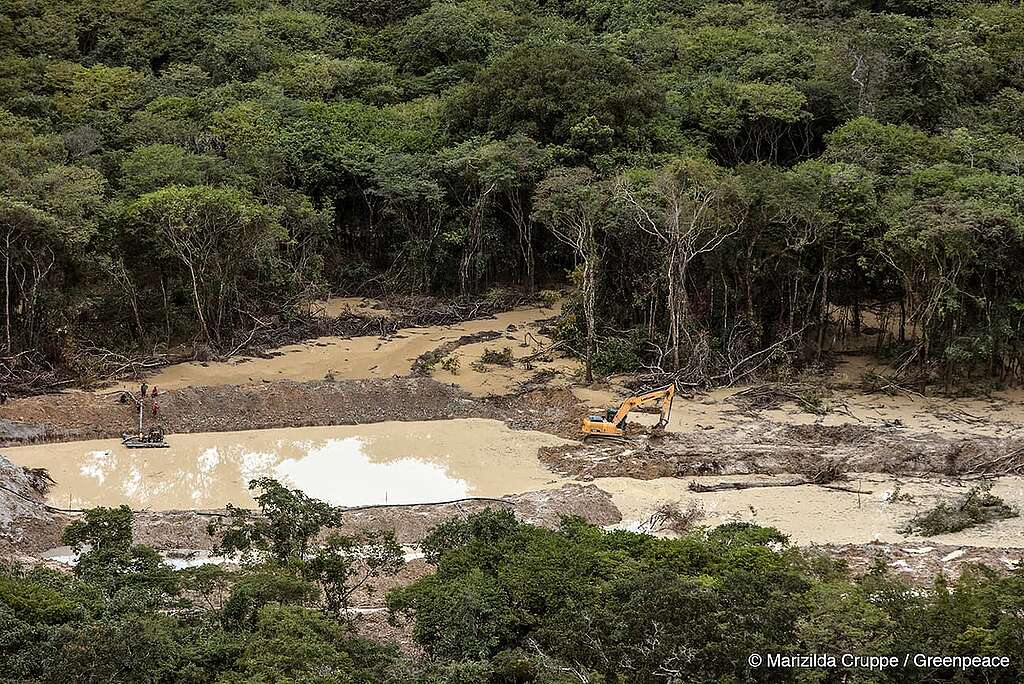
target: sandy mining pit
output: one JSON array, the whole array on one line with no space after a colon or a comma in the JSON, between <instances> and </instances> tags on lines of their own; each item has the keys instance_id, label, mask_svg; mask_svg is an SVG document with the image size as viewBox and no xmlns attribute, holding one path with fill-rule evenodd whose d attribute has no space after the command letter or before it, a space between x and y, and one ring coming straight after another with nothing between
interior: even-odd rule
<instances>
[{"instance_id":1,"label":"sandy mining pit","mask_svg":"<svg viewBox=\"0 0 1024 684\"><path fill-rule=\"evenodd\" d=\"M898 531L907 518L939 501L955 497L980 478L993 478L995 494L1024 509L1024 394L1018 391L971 399L865 394L856 389L856 377L866 366L862 356L849 356L825 382L721 389L677 398L665 437L649 434L657 416L633 413L628 442L579 442L578 418L590 409L617 404L628 392L624 377L586 388L579 384L577 364L554 349L546 327L558 309L525 308L455 325L409 328L390 334L313 340L262 356L169 366L147 381L160 388L157 421L171 434L169 450L126 451L113 439L134 423L134 406L120 403L118 388L15 399L0 409L0 453L19 465L46 469L56 482L44 496L26 471L1 460L0 545L14 553L34 555L57 546L60 529L73 514L46 509L126 503L140 510L135 528L140 541L188 554L211 546L205 523L224 504L252 505L247 480L266 474L338 505L370 507L349 510L347 525L393 529L405 543L415 546L433 523L488 506L509 506L525 519L552 526L568 513L611 527L674 534L656 519L666 504L696 511L694 525L713 525L737 521L776 526L797 543L839 557L864 570L880 554L894 570L921 578L978 559L1008 568L1024 548L1024 525L1017 518L925 540ZM693 493L689 483L712 485L733 481L776 484L811 477L824 466L835 467L838 478L829 485L805 484ZM331 314L387 317L390 313L372 301L351 299L324 303ZM485 351L501 352L508 347L512 365L481 363ZM491 497L484 500L436 503L465 497ZM891 502L896 489L906 496Z\"/></svg>"}]
</instances>

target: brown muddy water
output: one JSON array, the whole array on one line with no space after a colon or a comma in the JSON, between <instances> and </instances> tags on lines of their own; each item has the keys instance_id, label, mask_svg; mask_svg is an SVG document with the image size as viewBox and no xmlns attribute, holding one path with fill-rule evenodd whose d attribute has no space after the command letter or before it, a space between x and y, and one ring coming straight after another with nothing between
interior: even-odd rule
<instances>
[{"instance_id":1,"label":"brown muddy water","mask_svg":"<svg viewBox=\"0 0 1024 684\"><path fill-rule=\"evenodd\" d=\"M512 430L498 420L462 419L441 421L379 423L357 426L315 427L169 436L170 449L126 450L114 439L13 448L3 454L18 465L47 468L56 483L48 498L52 505L70 508L126 504L137 509L161 510L222 508L227 503L248 507L255 505L246 484L255 477L270 476L309 495L342 506L450 501L469 496L495 497L559 487L572 479L552 473L537 459L540 447L566 445L568 441L540 432ZM789 476L727 475L641 480L618 477L599 478L591 482L609 494L624 518L619 527L658 534L671 534L650 525L652 515L666 502L700 510L696 525L712 526L738 521L776 527L799 545L878 542L959 544L995 548L1024 547L1024 518L1015 518L925 540L899 531L907 520L943 500L951 501L967 492L967 484L939 478L903 477L880 473L858 473L844 484L865 493L836 491L812 485L694 493L687 489L691 480L707 484L733 480L788 480ZM1024 477L999 477L992 492L1024 510Z\"/></svg>"},{"instance_id":2,"label":"brown muddy water","mask_svg":"<svg viewBox=\"0 0 1024 684\"><path fill-rule=\"evenodd\" d=\"M566 444L565 440L540 432L512 431L501 421L478 419L444 421L378 423L359 426L311 427L236 432L169 435L170 449L126 450L118 440L101 440L11 448L3 452L10 461L23 466L46 468L56 483L48 496L52 505L71 508L125 504L138 509L162 510L219 508L229 503L245 507L255 504L246 484L256 477L269 476L334 505L353 506L387 503L426 503L475 496L491 497L544 489L565 481L543 467L536 456L539 447Z\"/></svg>"},{"instance_id":3,"label":"brown muddy water","mask_svg":"<svg viewBox=\"0 0 1024 684\"><path fill-rule=\"evenodd\" d=\"M529 376L523 371L509 371L491 366L481 372L473 370L471 365L486 347L499 351L507 345L517 357L524 357L551 342L537 331L542 321L556 316L561 308L557 305L553 308L522 308L502 313L493 318L472 320L455 325L403 329L391 337L366 336L349 338L323 337L308 342L280 347L270 358L237 357L221 362L191 362L172 365L149 377L148 384L166 390L192 386L233 385L283 380L302 381L323 379L328 376L340 379L366 379L408 375L418 357L460 337L493 331L502 333L502 337L470 350L476 357L459 358L460 367L457 373L438 370L441 382L451 382L474 394L483 395L508 391L508 386ZM575 369L576 363L561 358L548 363L537 361L535 372L548 367L557 371ZM135 390L138 384L122 384L118 389Z\"/></svg>"}]
</instances>

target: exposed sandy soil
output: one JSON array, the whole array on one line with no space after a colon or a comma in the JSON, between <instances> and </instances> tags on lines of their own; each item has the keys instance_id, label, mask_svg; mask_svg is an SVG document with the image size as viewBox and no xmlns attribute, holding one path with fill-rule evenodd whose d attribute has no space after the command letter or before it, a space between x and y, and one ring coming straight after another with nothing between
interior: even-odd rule
<instances>
[{"instance_id":1,"label":"exposed sandy soil","mask_svg":"<svg viewBox=\"0 0 1024 684\"><path fill-rule=\"evenodd\" d=\"M568 386L579 371L579 363L574 359L561 356L556 352L545 352L553 343L552 339L541 331L544 327L544 321L536 321L531 323L509 326L499 338L460 345L447 355L455 360L457 372L439 366L434 368L432 376L439 381L454 384L474 396L507 395L527 385L541 385L547 388L563 388ZM506 349L511 352L514 359L512 366L482 363L481 359L487 351L499 353Z\"/></svg>"},{"instance_id":2,"label":"exposed sandy soil","mask_svg":"<svg viewBox=\"0 0 1024 684\"><path fill-rule=\"evenodd\" d=\"M777 528L798 545L823 544L856 544L868 542L906 543L922 542L990 547L1024 546L1024 518L1015 518L929 538L901 533L899 529L915 514L932 507L941 500L952 500L964 493L970 483L940 478L899 477L880 473L860 473L839 484L858 492L844 491L813 485L769 487L697 493L688 489L688 484L750 481L783 483L792 479L784 476L707 476L682 479L666 478L645 481L628 478L603 478L593 481L599 488L610 493L614 504L622 513L625 527L636 529L649 519L661 502L678 503L684 509L694 505L704 512L699 523L713 526L728 522L748 522ZM1024 511L1024 477L1012 476L996 480L991 492ZM900 501L890 500L894 491L900 491Z\"/></svg>"},{"instance_id":3,"label":"exposed sandy soil","mask_svg":"<svg viewBox=\"0 0 1024 684\"><path fill-rule=\"evenodd\" d=\"M899 427L914 431L936 432L946 436L1007 436L1017 434L1024 428L1024 388L993 392L990 396L961 398L929 397L904 393L889 395L878 393L867 394L849 387L863 367L862 357L844 356L833 374L822 380L829 386L813 385L778 386L779 395L744 397L751 387L721 388L691 397L677 396L667 431L671 433L682 433L737 425L764 420L797 425ZM572 392L592 409L616 405L631 393L622 384L612 382L593 388L573 387ZM783 395L821 393L821 413L814 413ZM653 426L658 417L633 414L629 420Z\"/></svg>"},{"instance_id":4,"label":"exposed sandy soil","mask_svg":"<svg viewBox=\"0 0 1024 684\"><path fill-rule=\"evenodd\" d=\"M556 316L560 309L556 308L521 308L498 314L493 318L471 320L455 325L406 328L392 335L382 336L373 335L347 338L329 336L279 348L265 358L241 356L228 361L181 363L164 368L147 379L149 385L166 390L197 386L236 385L287 380L299 382L326 379L370 379L409 375L419 357L459 338L494 331L507 332L512 339L508 341L510 346L524 341L525 333L538 328L542 320ZM445 382L464 383L471 389L486 389L467 363L464 372L444 378ZM137 390L137 384L123 384L114 390Z\"/></svg>"},{"instance_id":5,"label":"exposed sandy soil","mask_svg":"<svg viewBox=\"0 0 1024 684\"><path fill-rule=\"evenodd\" d=\"M334 318L348 314L378 318L384 318L392 315L393 311L373 299L362 297L335 297L317 303L313 306L322 311L323 315Z\"/></svg>"},{"instance_id":6,"label":"exposed sandy soil","mask_svg":"<svg viewBox=\"0 0 1024 684\"><path fill-rule=\"evenodd\" d=\"M173 450L119 454L117 444L71 444L36 452L60 477L51 501L94 503L105 487L119 491L161 482L183 499L132 503L156 507L215 508L241 495L243 453L273 456L264 464L274 468L291 461L314 482L350 475L361 482L369 475L330 451L329 472L309 467L310 444L400 434L388 453L366 454L359 468L387 466L409 455L445 470L444 487L424 478L420 489L440 493L460 479L467 484L465 493L501 497L505 503L483 501L350 511L352 525L392 527L406 543L415 543L440 519L491 505L512 505L521 517L553 525L563 513L578 513L600 524L640 528L666 500L703 506L705 525L740 519L777 526L800 545L814 545L862 570L881 548L893 569L915 573L957 570L965 558L981 558L1003 566L1024 544L1024 523L1014 519L923 542L897 533L898 526L917 510L964 488L948 476L1003 475L993 491L1024 508L1024 392L1017 390L969 400L865 393L858 389L862 374L877 368L867 357L847 354L827 381L726 389L677 399L665 437L648 435L658 416L633 413L630 441L577 443L579 432L579 420L588 407L615 405L628 393L621 377L593 387L579 387L577 362L549 352L546 325L558 309L524 308L458 324L394 329L395 321L416 321L415 312L397 314L368 299L339 298L321 304L327 315L358 319L360 331L380 329L380 334L325 337L285 347L264 356L170 366L148 381L160 388L158 421L173 436ZM0 408L0 445L110 438L134 426L135 411L110 390L105 393L74 392L13 400ZM140 512L136 530L141 540L163 548L208 548L207 516L187 510ZM66 515L39 512L41 507L22 498L4 525L7 548L42 550L53 546ZM695 494L687 483L773 478L786 481L833 463L849 475L841 485L871 493L857 494L808 485ZM80 458L92 451L111 451L116 462L99 483ZM200 481L213 448L221 459L210 473L209 498L192 499L187 483ZM500 351L506 346L513 352L513 366L478 363L485 350ZM466 419L497 419L495 431L484 438L464 428ZM301 437L240 431L336 425L361 427L304 429ZM888 503L883 496L898 483L914 502ZM437 450L420 430L445 435L449 454ZM231 439L242 445L229 471ZM81 496L90 476L95 496ZM191 465L178 467L177 449ZM0 480L17 479L17 473L3 471ZM942 560L962 547L964 554Z\"/></svg>"}]
</instances>

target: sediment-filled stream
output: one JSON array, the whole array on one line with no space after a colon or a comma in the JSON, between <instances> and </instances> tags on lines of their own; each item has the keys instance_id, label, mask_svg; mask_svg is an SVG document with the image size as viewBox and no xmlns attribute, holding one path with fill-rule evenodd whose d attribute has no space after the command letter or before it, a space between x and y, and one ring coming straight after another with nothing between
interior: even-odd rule
<instances>
[{"instance_id":1,"label":"sediment-filled stream","mask_svg":"<svg viewBox=\"0 0 1024 684\"><path fill-rule=\"evenodd\" d=\"M500 350L507 346L519 357L538 350L551 341L536 330L541 321L556 316L561 308L522 308L497 314L494 318L476 319L452 325L404 329L387 339L372 335L348 338L322 337L303 343L284 346L267 358L235 357L228 361L181 363L167 367L147 379L149 384L167 390L191 386L244 384L258 382L319 380L326 376L350 379L384 378L409 375L417 358L459 338L486 333L501 333L494 341L470 347L475 357L465 359L460 372L453 373L439 368L443 381L456 383L473 393L484 394L507 391L509 384L518 377L499 366L488 368L485 373L471 371L469 364L477 359L485 348ZM537 361L538 370L548 366L559 371L577 367L573 361L559 359L548 363ZM138 385L126 382L119 389L134 390Z\"/></svg>"}]
</instances>

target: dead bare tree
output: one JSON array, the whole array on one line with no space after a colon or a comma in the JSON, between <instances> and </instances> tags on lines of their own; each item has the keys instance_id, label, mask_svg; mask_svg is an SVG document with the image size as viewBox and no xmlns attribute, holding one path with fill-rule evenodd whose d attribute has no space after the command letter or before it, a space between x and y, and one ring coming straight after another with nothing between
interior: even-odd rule
<instances>
[{"instance_id":1,"label":"dead bare tree","mask_svg":"<svg viewBox=\"0 0 1024 684\"><path fill-rule=\"evenodd\" d=\"M662 169L648 187L640 190L628 176L619 177L616 195L624 203L638 229L657 239L665 248L665 278L667 294L666 308L669 314L669 346L673 368L679 368L681 351L684 344L689 348L690 303L687 286L691 266L698 257L715 251L730 237L738 232L743 214L739 187L726 173L709 163L692 160L680 160Z\"/></svg>"}]
</instances>

